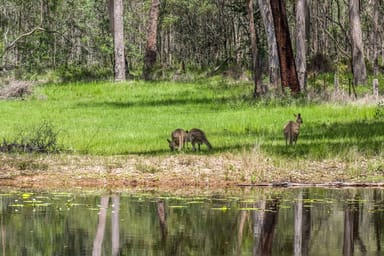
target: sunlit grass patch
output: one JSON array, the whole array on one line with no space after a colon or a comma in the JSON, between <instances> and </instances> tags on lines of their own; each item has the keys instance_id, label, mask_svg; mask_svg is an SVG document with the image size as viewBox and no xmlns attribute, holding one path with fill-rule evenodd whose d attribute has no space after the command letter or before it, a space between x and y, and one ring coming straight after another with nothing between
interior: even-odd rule
<instances>
[{"instance_id":1,"label":"sunlit grass patch","mask_svg":"<svg viewBox=\"0 0 384 256\"><path fill-rule=\"evenodd\" d=\"M207 80L196 83L130 81L116 84L111 82L85 83L73 83L57 85L38 86L32 95L24 100L1 101L0 130L0 138L17 136L17 128L31 127L46 120L60 131L58 139L65 149L76 154L105 155L124 155L128 154L151 155L170 155L166 139L170 137L171 131L177 128L199 128L204 130L214 149L211 153L203 147L202 151L193 153L190 149L183 152L186 154L220 154L228 152L236 154L244 154L244 169L253 169L254 182L265 179L265 173L257 165L266 159L282 163L287 159L297 159L318 160L336 158L351 162L357 155L367 157L379 155L384 144L383 119L379 118L381 111L380 106L374 104L364 105L359 104L313 103L304 98L274 98L269 96L258 100L252 99L251 95L253 87L251 83L237 84L218 79ZM286 122L294 119L293 114L301 113L304 121L297 144L293 146L286 146L282 130ZM158 172L142 166L144 172Z\"/></svg>"}]
</instances>

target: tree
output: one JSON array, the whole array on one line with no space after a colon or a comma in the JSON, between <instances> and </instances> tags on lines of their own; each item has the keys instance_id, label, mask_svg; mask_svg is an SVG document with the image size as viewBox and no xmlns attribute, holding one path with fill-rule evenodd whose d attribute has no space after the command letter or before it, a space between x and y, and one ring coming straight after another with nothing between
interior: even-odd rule
<instances>
[{"instance_id":1,"label":"tree","mask_svg":"<svg viewBox=\"0 0 384 256\"><path fill-rule=\"evenodd\" d=\"M123 9L123 4L122 0L109 0L111 24L112 24L112 30L114 46L114 73L115 81L121 81L125 80L125 65L124 42L124 32Z\"/></svg>"},{"instance_id":2,"label":"tree","mask_svg":"<svg viewBox=\"0 0 384 256\"><path fill-rule=\"evenodd\" d=\"M248 11L249 25L251 42L252 52L252 67L254 83L254 91L253 96L256 97L260 95L263 91L261 77L261 72L258 59L257 39L257 35L254 22L253 5L253 0L249 0L248 3Z\"/></svg>"},{"instance_id":3,"label":"tree","mask_svg":"<svg viewBox=\"0 0 384 256\"><path fill-rule=\"evenodd\" d=\"M289 30L287 17L286 12L285 1L274 0L270 0L272 14L273 16L275 32L276 39L279 58L281 79L282 86L284 92L284 87L288 87L291 89L291 93L295 94L300 92L300 88L298 78L297 76L295 63L292 48Z\"/></svg>"},{"instance_id":4,"label":"tree","mask_svg":"<svg viewBox=\"0 0 384 256\"><path fill-rule=\"evenodd\" d=\"M375 76L377 76L379 67L378 66L378 59L379 33L379 0L374 0L372 1L373 17L373 35L372 39L373 49L373 72Z\"/></svg>"},{"instance_id":5,"label":"tree","mask_svg":"<svg viewBox=\"0 0 384 256\"><path fill-rule=\"evenodd\" d=\"M306 29L307 25L306 22L306 18L308 14L307 7L307 0L297 0L296 9L296 65L298 74L298 78L300 86L300 90L303 91L306 89L306 56L307 52L306 48Z\"/></svg>"},{"instance_id":6,"label":"tree","mask_svg":"<svg viewBox=\"0 0 384 256\"><path fill-rule=\"evenodd\" d=\"M279 56L278 58L276 39L273 21L273 17L271 12L271 8L269 0L258 0L259 7L262 17L266 33L267 38L268 56L268 64L269 82L271 87L277 88L277 84L278 84L280 80L279 75Z\"/></svg>"},{"instance_id":7,"label":"tree","mask_svg":"<svg viewBox=\"0 0 384 256\"><path fill-rule=\"evenodd\" d=\"M366 81L366 68L364 60L363 43L362 38L362 34L360 22L360 17L359 12L360 8L359 4L359 0L350 0L349 3L350 30L351 37L352 51L352 66L354 81L354 85L364 84Z\"/></svg>"},{"instance_id":8,"label":"tree","mask_svg":"<svg viewBox=\"0 0 384 256\"><path fill-rule=\"evenodd\" d=\"M152 71L154 66L156 62L157 42L158 21L159 17L160 0L152 0L147 28L147 43L145 51L144 59L143 78L146 80L152 80Z\"/></svg>"}]
</instances>

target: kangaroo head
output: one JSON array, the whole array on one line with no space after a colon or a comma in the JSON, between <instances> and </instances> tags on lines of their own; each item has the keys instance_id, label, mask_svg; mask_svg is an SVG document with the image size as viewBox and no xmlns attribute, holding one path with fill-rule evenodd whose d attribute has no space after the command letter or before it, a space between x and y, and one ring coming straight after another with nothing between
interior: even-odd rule
<instances>
[{"instance_id":1,"label":"kangaroo head","mask_svg":"<svg viewBox=\"0 0 384 256\"><path fill-rule=\"evenodd\" d=\"M303 122L302 117L301 119L301 115L299 112L297 116L296 113L294 116L296 117L296 121L298 124L302 124Z\"/></svg>"},{"instance_id":2,"label":"kangaroo head","mask_svg":"<svg viewBox=\"0 0 384 256\"><path fill-rule=\"evenodd\" d=\"M167 140L169 144L169 147L171 151L174 151L176 146L175 142L168 139Z\"/></svg>"}]
</instances>

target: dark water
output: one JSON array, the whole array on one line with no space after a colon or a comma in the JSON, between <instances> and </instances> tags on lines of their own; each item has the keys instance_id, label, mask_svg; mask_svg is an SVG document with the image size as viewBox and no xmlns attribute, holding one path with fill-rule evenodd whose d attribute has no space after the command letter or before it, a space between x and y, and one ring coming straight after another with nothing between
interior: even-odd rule
<instances>
[{"instance_id":1,"label":"dark water","mask_svg":"<svg viewBox=\"0 0 384 256\"><path fill-rule=\"evenodd\" d=\"M184 197L156 194L132 194L128 193L110 194L103 194L99 192L67 193L16 191L3 191L0 197L1 214L0 231L0 255L183 255L351 255L384 255L384 190L376 189L305 189L257 189L223 195L208 195Z\"/></svg>"}]
</instances>

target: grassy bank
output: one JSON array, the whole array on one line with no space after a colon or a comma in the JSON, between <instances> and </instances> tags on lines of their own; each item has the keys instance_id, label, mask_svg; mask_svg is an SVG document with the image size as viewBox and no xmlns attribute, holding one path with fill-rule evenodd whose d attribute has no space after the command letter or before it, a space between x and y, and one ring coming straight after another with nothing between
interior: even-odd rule
<instances>
[{"instance_id":1,"label":"grassy bank","mask_svg":"<svg viewBox=\"0 0 384 256\"><path fill-rule=\"evenodd\" d=\"M0 100L0 138L15 138L21 131L47 121L59 131L58 139L60 144L71 152L78 154L109 155L142 154L153 155L166 155L170 154L166 140L173 129L180 127L186 129L197 127L203 129L214 148L209 154L228 152L232 153L257 150L263 154L282 159L290 158L314 160L338 158L347 161L357 156L370 157L380 156L384 143L384 118L378 119L375 113L378 109L377 103L373 102L361 104L353 103L344 104L330 103L309 103L304 99L275 99L271 97L266 100L255 101L250 97L253 88L251 84L231 84L219 79L194 84L190 83L162 82L150 83L135 81L116 84L110 83L96 83L37 86L32 95L23 100ZM286 147L282 132L282 128L287 121L293 119L293 113L302 113L304 122L298 144L294 147Z\"/></svg>"}]
</instances>

